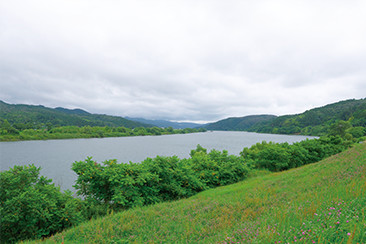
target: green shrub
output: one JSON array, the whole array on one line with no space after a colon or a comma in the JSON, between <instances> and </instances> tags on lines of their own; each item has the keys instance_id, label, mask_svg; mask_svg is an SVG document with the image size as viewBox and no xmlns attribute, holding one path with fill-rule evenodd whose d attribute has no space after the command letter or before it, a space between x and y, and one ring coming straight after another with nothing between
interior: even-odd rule
<instances>
[{"instance_id":1,"label":"green shrub","mask_svg":"<svg viewBox=\"0 0 366 244\"><path fill-rule=\"evenodd\" d=\"M39 238L51 235L66 228L79 223L85 219L83 215L83 205L81 200L73 198L70 191L62 193L59 188L50 183L53 181L39 175L40 169L32 165L27 166L15 166L9 170L0 173L0 198L1 206L0 208L1 242L14 242L20 240Z\"/></svg>"},{"instance_id":2,"label":"green shrub","mask_svg":"<svg viewBox=\"0 0 366 244\"><path fill-rule=\"evenodd\" d=\"M216 150L212 150L207 155L207 150L198 145L196 150L191 150L191 161L193 170L197 173L198 177L210 188L235 183L246 178L248 174L249 169L243 159L243 158L236 156L227 154L229 153L225 150L222 152Z\"/></svg>"},{"instance_id":3,"label":"green shrub","mask_svg":"<svg viewBox=\"0 0 366 244\"><path fill-rule=\"evenodd\" d=\"M271 171L281 171L307 164L317 162L327 157L343 151L351 146L353 142L350 140L345 140L338 136L326 136L318 139L306 140L289 145L288 143L280 143L266 142L258 143L248 148L244 148L240 154L244 159L247 164L257 169L267 169Z\"/></svg>"},{"instance_id":4,"label":"green shrub","mask_svg":"<svg viewBox=\"0 0 366 244\"><path fill-rule=\"evenodd\" d=\"M189 197L203 190L218 186L234 183L246 178L248 174L249 170L242 158L237 156L229 155L227 151L220 152L213 149L208 155L207 150L198 145L196 150L191 150L191 158L185 159L180 159L176 156L170 157L162 157L148 158L140 163L117 164L115 160L108 160L100 164L88 158L84 161L75 162L72 167L78 176L75 187L77 190L77 194L84 196L88 202L92 202L97 205L106 205L116 210L152 204L165 201L169 201ZM89 212L93 212L92 207Z\"/></svg>"},{"instance_id":5,"label":"green shrub","mask_svg":"<svg viewBox=\"0 0 366 244\"><path fill-rule=\"evenodd\" d=\"M357 126L356 127L352 127L347 130L347 132L351 134L354 138L360 138L366 135L366 129L365 127Z\"/></svg>"},{"instance_id":6,"label":"green shrub","mask_svg":"<svg viewBox=\"0 0 366 244\"><path fill-rule=\"evenodd\" d=\"M190 160L182 160L175 156L171 157L162 157L158 156L153 159L149 158L145 160L141 163L147 170L156 176L155 180L153 181L154 187L157 191L160 201L167 201L174 200L191 196L202 190L206 189L206 185L197 177L193 170L191 165Z\"/></svg>"}]
</instances>

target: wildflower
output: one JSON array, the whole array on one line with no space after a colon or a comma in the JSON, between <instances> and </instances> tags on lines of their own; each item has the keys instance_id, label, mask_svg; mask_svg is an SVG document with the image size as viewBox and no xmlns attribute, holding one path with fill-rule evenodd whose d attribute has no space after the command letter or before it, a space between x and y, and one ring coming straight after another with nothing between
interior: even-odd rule
<instances>
[{"instance_id":1,"label":"wildflower","mask_svg":"<svg viewBox=\"0 0 366 244\"><path fill-rule=\"evenodd\" d=\"M339 220L338 222L337 220L336 224L340 224Z\"/></svg>"},{"instance_id":2,"label":"wildflower","mask_svg":"<svg viewBox=\"0 0 366 244\"><path fill-rule=\"evenodd\" d=\"M352 235L350 234L352 233L347 233L348 236Z\"/></svg>"}]
</instances>

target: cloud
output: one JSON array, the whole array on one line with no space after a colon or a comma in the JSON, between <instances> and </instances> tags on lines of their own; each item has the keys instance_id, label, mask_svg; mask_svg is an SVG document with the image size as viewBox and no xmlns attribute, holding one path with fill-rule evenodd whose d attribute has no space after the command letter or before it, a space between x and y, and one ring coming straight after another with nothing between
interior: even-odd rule
<instances>
[{"instance_id":1,"label":"cloud","mask_svg":"<svg viewBox=\"0 0 366 244\"><path fill-rule=\"evenodd\" d=\"M6 102L40 104L53 107L61 106L73 108L79 107L95 113L104 113L124 116L179 120L200 120L211 121L230 116L243 116L251 114L279 114L299 113L316 106L351 98L361 98L365 96L366 58L366 31L364 27L366 6L364 1L273 1L264 0L250 1L121 1L80 0L76 1L15 0L0 2L0 98Z\"/></svg>"}]
</instances>

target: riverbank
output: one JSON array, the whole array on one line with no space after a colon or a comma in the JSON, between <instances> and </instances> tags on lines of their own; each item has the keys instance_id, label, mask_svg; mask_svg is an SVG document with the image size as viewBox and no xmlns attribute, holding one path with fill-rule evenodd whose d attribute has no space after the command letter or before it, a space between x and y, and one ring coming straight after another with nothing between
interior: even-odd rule
<instances>
[{"instance_id":1,"label":"riverbank","mask_svg":"<svg viewBox=\"0 0 366 244\"><path fill-rule=\"evenodd\" d=\"M326 159L320 162L287 171L250 178L239 183L206 191L187 199L144 207L139 207L87 222L42 241L44 243L112 243L116 242L131 243L159 242L166 243L269 243L290 243L294 242L317 243L364 243L366 239L364 229L366 225L366 216L362 209L366 204L364 187L366 183L365 175L366 143L361 143L344 152Z\"/></svg>"},{"instance_id":2,"label":"riverbank","mask_svg":"<svg viewBox=\"0 0 366 244\"><path fill-rule=\"evenodd\" d=\"M68 139L87 138L96 138L119 137L141 136L160 135L180 134L184 134L202 132L206 132L206 130L202 128L197 129L193 128L177 129L173 129L172 127L164 128L155 127L149 128L139 127L132 129L124 127L107 127L109 126L102 127L94 126L96 127L86 126L81 127L73 126L64 126L60 127L56 127L48 129L47 128L41 129L27 129L10 133L0 133L0 141L15 141L38 140Z\"/></svg>"}]
</instances>

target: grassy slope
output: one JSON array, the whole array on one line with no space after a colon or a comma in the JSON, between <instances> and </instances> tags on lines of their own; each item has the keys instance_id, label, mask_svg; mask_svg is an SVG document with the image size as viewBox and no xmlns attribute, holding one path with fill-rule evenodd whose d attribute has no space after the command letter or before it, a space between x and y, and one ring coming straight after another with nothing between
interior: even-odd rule
<instances>
[{"instance_id":1,"label":"grassy slope","mask_svg":"<svg viewBox=\"0 0 366 244\"><path fill-rule=\"evenodd\" d=\"M146 207L133 209L89 222L68 230L47 240L47 243L59 243L63 240L67 243L195 243L257 243L295 242L314 243L366 243L366 219L365 215L366 197L366 143L362 143L347 151L329 158L318 163L280 173L276 173L249 179L240 183L203 192L188 199Z\"/></svg>"}]
</instances>

